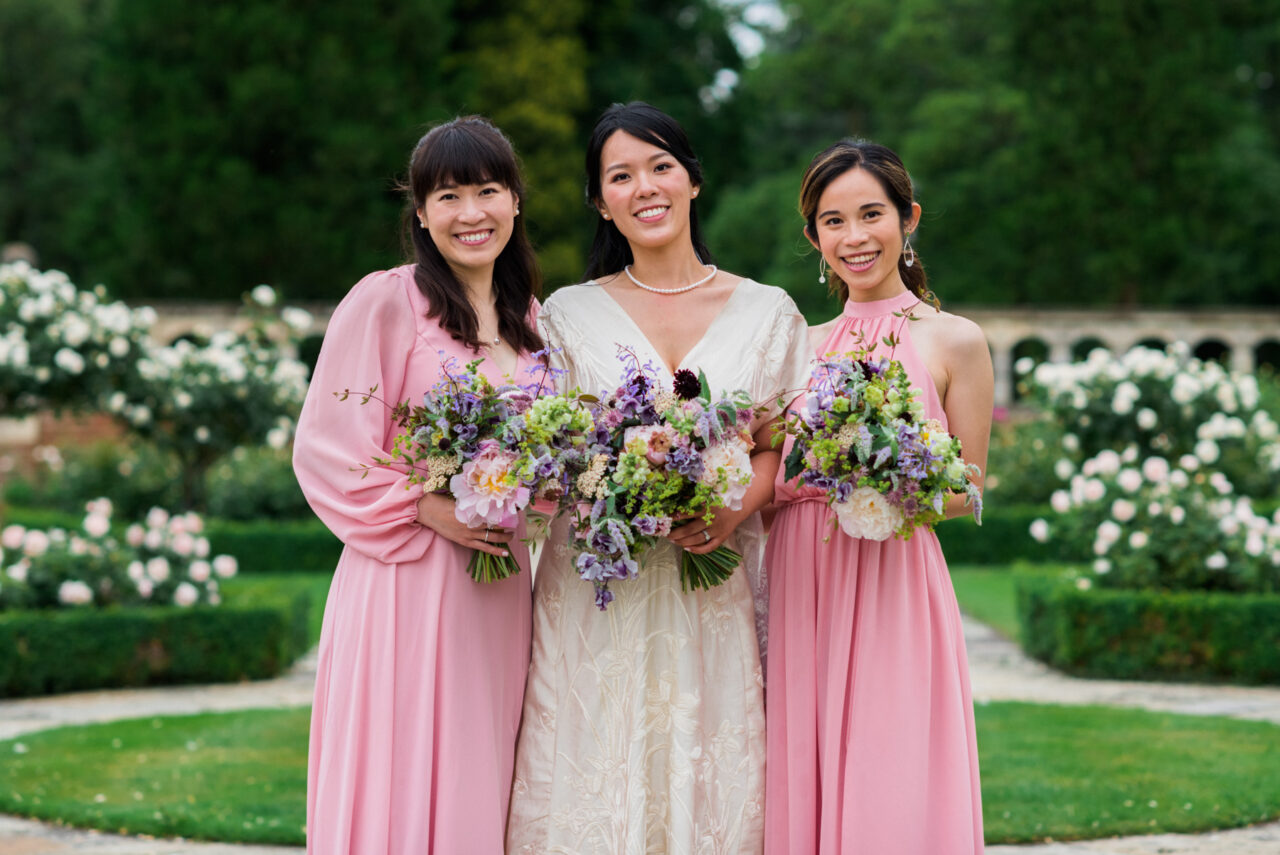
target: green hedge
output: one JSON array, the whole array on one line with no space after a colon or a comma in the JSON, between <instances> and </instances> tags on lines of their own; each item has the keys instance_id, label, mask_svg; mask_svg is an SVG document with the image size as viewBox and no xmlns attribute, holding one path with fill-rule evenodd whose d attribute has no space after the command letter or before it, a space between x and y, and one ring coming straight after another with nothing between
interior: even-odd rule
<instances>
[{"instance_id":1,"label":"green hedge","mask_svg":"<svg viewBox=\"0 0 1280 855\"><path fill-rule=\"evenodd\" d=\"M1052 543L1038 543L1029 534L1029 526L1037 518L1051 519L1053 515L1051 507L1038 505L998 504L984 509L982 526L976 525L971 517L958 518L939 524L936 530L948 564L1006 564L1021 560L1036 562L1070 561L1078 558L1067 553L1062 546Z\"/></svg>"},{"instance_id":2,"label":"green hedge","mask_svg":"<svg viewBox=\"0 0 1280 855\"><path fill-rule=\"evenodd\" d=\"M0 613L0 697L14 697L103 688L133 687L157 684L223 682L266 678L279 674L307 650L310 597L304 592L292 596L242 605L181 609L176 607L93 610L54 610Z\"/></svg>"},{"instance_id":3,"label":"green hedge","mask_svg":"<svg viewBox=\"0 0 1280 855\"><path fill-rule=\"evenodd\" d=\"M206 521L206 534L214 554L226 553L237 557L241 573L289 573L296 572L333 573L344 546L317 518L293 521L271 520L240 522L212 519Z\"/></svg>"},{"instance_id":4,"label":"green hedge","mask_svg":"<svg viewBox=\"0 0 1280 855\"><path fill-rule=\"evenodd\" d=\"M1280 683L1280 595L1142 591L1092 588L1080 591L1070 579L1020 576L1016 580L1022 644L1026 653L1063 671L1082 676L1127 679L1218 681L1251 684Z\"/></svg>"},{"instance_id":5,"label":"green hedge","mask_svg":"<svg viewBox=\"0 0 1280 855\"><path fill-rule=\"evenodd\" d=\"M332 573L341 554L342 544L316 517L303 520L265 520L245 522L206 518L206 534L213 554L229 554L236 557L242 574L303 572ZM82 525L83 517L53 510L8 506L3 509L3 524L18 524L31 528L46 528L59 527L74 531Z\"/></svg>"}]
</instances>

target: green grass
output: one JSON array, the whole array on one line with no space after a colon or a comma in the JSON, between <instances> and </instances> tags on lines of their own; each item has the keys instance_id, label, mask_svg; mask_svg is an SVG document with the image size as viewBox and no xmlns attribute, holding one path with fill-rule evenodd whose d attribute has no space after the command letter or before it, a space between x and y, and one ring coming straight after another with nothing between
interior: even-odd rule
<instances>
[{"instance_id":1,"label":"green grass","mask_svg":"<svg viewBox=\"0 0 1280 855\"><path fill-rule=\"evenodd\" d=\"M957 565L951 568L951 577L961 610L972 617L991 626L1008 638L1016 640L1019 636L1014 579L1014 573L1006 566Z\"/></svg>"},{"instance_id":2,"label":"green grass","mask_svg":"<svg viewBox=\"0 0 1280 855\"><path fill-rule=\"evenodd\" d=\"M92 726L64 728L29 735L0 745L0 812L62 821L66 824L127 833L297 845L304 840L305 778L309 710L303 708L132 720Z\"/></svg>"},{"instance_id":3,"label":"green grass","mask_svg":"<svg viewBox=\"0 0 1280 855\"><path fill-rule=\"evenodd\" d=\"M977 709L987 842L992 844L1235 827L1280 816L1280 727L1265 723L1095 707L1062 707L993 702ZM72 825L156 835L298 845L304 843L307 709L293 709L148 719L45 731L0 744L0 812L60 820Z\"/></svg>"},{"instance_id":4,"label":"green grass","mask_svg":"<svg viewBox=\"0 0 1280 855\"><path fill-rule=\"evenodd\" d=\"M1026 842L1050 838L1061 840L1131 834L1184 832L1245 825L1280 817L1280 727L1266 723L1096 707L1061 707L1014 703L993 703L977 709L987 842Z\"/></svg>"},{"instance_id":5,"label":"green grass","mask_svg":"<svg viewBox=\"0 0 1280 855\"><path fill-rule=\"evenodd\" d=\"M314 646L319 640L325 604L331 579L330 574L300 573L283 574L266 574L240 575L221 583L224 602L233 603L240 599L256 601L279 594L290 596L303 589L310 595L311 605L308 618L309 645Z\"/></svg>"}]
</instances>

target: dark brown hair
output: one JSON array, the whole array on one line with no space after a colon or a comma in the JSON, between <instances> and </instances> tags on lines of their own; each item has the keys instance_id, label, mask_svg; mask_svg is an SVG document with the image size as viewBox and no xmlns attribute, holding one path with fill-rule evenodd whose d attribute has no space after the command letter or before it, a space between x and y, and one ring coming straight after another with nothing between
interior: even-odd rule
<instances>
[{"instance_id":1,"label":"dark brown hair","mask_svg":"<svg viewBox=\"0 0 1280 855\"><path fill-rule=\"evenodd\" d=\"M586 200L594 209L601 199L601 166L603 146L614 133L621 131L666 151L688 172L693 188L702 187L703 175L700 164L682 127L675 119L645 102L636 101L625 104L614 103L599 117L590 137L586 157ZM613 221L598 217L597 228L590 251L584 278L589 280L615 273L634 261L630 246ZM690 201L689 215L691 240L698 259L706 265L715 261L705 244L700 227L695 199Z\"/></svg>"},{"instance_id":2,"label":"dark brown hair","mask_svg":"<svg viewBox=\"0 0 1280 855\"><path fill-rule=\"evenodd\" d=\"M905 223L911 218L914 199L912 182L906 168L897 154L887 147L866 141L846 137L815 156L803 175L799 200L799 210L805 221L806 233L817 240L816 215L822 193L836 179L852 169L863 169L877 180L898 213L905 232ZM898 271L906 287L920 299L937 306L937 298L928 288L923 264L917 252L913 265L908 268L901 254L898 261ZM848 298L848 285L833 272L829 280L829 291L843 301Z\"/></svg>"},{"instance_id":3,"label":"dark brown hair","mask_svg":"<svg viewBox=\"0 0 1280 855\"><path fill-rule=\"evenodd\" d=\"M429 302L428 317L436 320L454 338L477 350L482 346L478 336L478 319L462 284L439 250L427 229L421 228L416 214L431 193L443 184L470 185L497 182L512 192L522 204L525 200L525 190L518 160L510 141L492 123L480 116L464 116L435 127L419 140L410 159L408 180L403 186L408 202L404 218L404 241L412 250L415 282ZM541 289L541 275L521 217L516 216L511 237L495 261L493 283L500 336L517 350L532 353L544 347L541 338L529 322L530 307Z\"/></svg>"}]
</instances>

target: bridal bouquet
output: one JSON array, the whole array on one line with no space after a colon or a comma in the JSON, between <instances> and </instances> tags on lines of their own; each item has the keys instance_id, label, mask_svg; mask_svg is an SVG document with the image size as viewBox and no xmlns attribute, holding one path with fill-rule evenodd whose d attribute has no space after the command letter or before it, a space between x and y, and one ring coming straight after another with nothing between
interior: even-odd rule
<instances>
[{"instance_id":1,"label":"bridal bouquet","mask_svg":"<svg viewBox=\"0 0 1280 855\"><path fill-rule=\"evenodd\" d=\"M975 519L981 521L981 495L969 476L978 474L978 468L962 460L960 442L935 419L923 419L923 408L902 364L890 358L870 359L864 350L819 361L813 370L809 391L798 408L787 415L783 431L795 439L785 462L785 478L799 477L803 484L825 490L842 529L851 537L882 541L896 534L908 540L916 527L930 528L943 518L945 500L952 494L964 494L974 506Z\"/></svg>"},{"instance_id":2,"label":"bridal bouquet","mask_svg":"<svg viewBox=\"0 0 1280 855\"><path fill-rule=\"evenodd\" d=\"M476 369L482 360L474 360L461 369L454 358L442 359L442 379L424 395L421 406L405 402L392 406L392 418L401 428L388 458L375 458L375 464L408 469L410 483L422 484L424 491L446 493L454 498L456 518L471 527L494 526L514 529L519 513L537 499L561 499L589 459L588 450L594 427L591 410L574 395L541 395L546 380L557 370L541 364L529 370L540 377L535 383L494 386ZM513 557L475 551L467 569L474 580L484 582L502 580L520 571ZM375 398L376 387L361 397L361 404ZM337 395L343 401L353 393L345 391Z\"/></svg>"},{"instance_id":3,"label":"bridal bouquet","mask_svg":"<svg viewBox=\"0 0 1280 855\"><path fill-rule=\"evenodd\" d=\"M587 467L576 479L566 503L572 507L571 546L579 553L575 563L580 577L595 584L597 606L603 611L614 597L608 588L609 581L635 578L641 554L670 532L673 525L700 516L710 522L715 508L739 509L752 477L750 423L756 407L744 391L713 400L705 376L684 369L676 372L672 391L659 387L652 364L640 365L637 355L624 348L618 356L624 365L622 384L596 402L596 440ZM682 589L709 588L726 581L742 557L723 545L706 554L682 553L681 578Z\"/></svg>"}]
</instances>

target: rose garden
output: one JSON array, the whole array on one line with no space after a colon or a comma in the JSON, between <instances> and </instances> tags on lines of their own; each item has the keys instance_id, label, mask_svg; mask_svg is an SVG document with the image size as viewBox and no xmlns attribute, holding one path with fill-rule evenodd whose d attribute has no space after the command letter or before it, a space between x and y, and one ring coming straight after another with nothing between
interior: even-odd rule
<instances>
[{"instance_id":1,"label":"rose garden","mask_svg":"<svg viewBox=\"0 0 1280 855\"><path fill-rule=\"evenodd\" d=\"M112 301L102 289L82 289L63 275L17 263L0 267L0 404L5 417L47 413L108 419L116 428L101 442L52 448L5 464L0 524L0 709L20 698L132 687L251 682L280 676L316 643L327 584L341 546L306 509L288 462L291 430L306 389L307 366L295 356L306 313L277 306L274 290L262 285L245 296L243 331L161 345L151 337L154 312ZM940 528L963 610L1061 673L1097 679L1276 686L1280 681L1280 388L1268 369L1246 376L1194 358L1177 343L1166 350L1095 351L1076 363L1018 362L1021 405L994 433L983 527L955 521ZM987 840L994 844L1227 828L1280 818L1280 728L1271 723L1092 706L1073 707L993 701L978 708ZM179 717L149 717L35 732L0 743L0 812L123 833L298 845L303 842L307 709L295 707Z\"/></svg>"}]
</instances>

